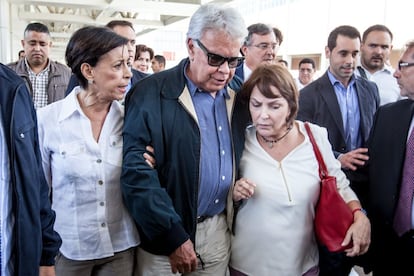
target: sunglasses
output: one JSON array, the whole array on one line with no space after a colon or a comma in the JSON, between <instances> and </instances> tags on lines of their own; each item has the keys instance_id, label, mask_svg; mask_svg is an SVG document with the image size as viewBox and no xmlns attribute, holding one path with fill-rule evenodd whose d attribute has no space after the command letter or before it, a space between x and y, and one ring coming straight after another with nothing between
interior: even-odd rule
<instances>
[{"instance_id":1,"label":"sunglasses","mask_svg":"<svg viewBox=\"0 0 414 276\"><path fill-rule=\"evenodd\" d=\"M401 69L407 67L414 66L414 63L411 63L400 61L398 63L398 70L402 71L401 70Z\"/></svg>"},{"instance_id":2,"label":"sunglasses","mask_svg":"<svg viewBox=\"0 0 414 276\"><path fill-rule=\"evenodd\" d=\"M208 60L208 64L211 66L218 67L225 63L226 61L228 64L229 68L235 68L239 66L243 62L244 58L245 57L223 57L223 56L212 53L197 39L193 40L196 42L199 47L207 56Z\"/></svg>"}]
</instances>

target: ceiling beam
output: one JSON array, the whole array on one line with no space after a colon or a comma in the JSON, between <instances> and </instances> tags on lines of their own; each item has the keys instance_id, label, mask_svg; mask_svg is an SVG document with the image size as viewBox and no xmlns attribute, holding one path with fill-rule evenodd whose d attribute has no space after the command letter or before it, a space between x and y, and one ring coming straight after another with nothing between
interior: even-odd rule
<instances>
[{"instance_id":1,"label":"ceiling beam","mask_svg":"<svg viewBox=\"0 0 414 276\"><path fill-rule=\"evenodd\" d=\"M79 24L92 25L104 25L108 23L108 22L117 18L106 16L100 16L98 20L92 19L90 16L66 14L60 14L40 13L24 12L22 11L18 13L19 18L23 20L31 21L56 22L75 23ZM132 23L132 24L146 26L144 27L159 28L165 26L164 23L158 20L131 19L130 19L126 19Z\"/></svg>"},{"instance_id":2,"label":"ceiling beam","mask_svg":"<svg viewBox=\"0 0 414 276\"><path fill-rule=\"evenodd\" d=\"M190 16L201 6L198 4L190 4L179 2L158 2L139 0L132 1L130 0L114 0L109 3L104 0L87 0L89 1L79 0L66 1L58 0L39 1L23 0L8 0L12 4L36 5L41 6L56 6L70 8L74 9L79 8L105 10L115 10L125 12L129 12L147 14L155 14L175 16Z\"/></svg>"}]
</instances>

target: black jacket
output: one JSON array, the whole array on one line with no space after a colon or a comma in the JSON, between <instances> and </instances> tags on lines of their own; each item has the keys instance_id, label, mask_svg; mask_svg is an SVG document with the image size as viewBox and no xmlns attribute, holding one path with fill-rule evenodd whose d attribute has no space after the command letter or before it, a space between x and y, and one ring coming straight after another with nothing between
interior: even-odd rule
<instances>
[{"instance_id":1,"label":"black jacket","mask_svg":"<svg viewBox=\"0 0 414 276\"><path fill-rule=\"evenodd\" d=\"M169 255L189 238L194 242L195 240L199 185L200 149L201 144L200 131L190 93L186 87L184 69L187 58L174 68L160 72L144 79L127 94L125 103L123 171L121 177L121 184L126 205L137 223L141 239L141 247L152 254ZM238 94L228 89L230 97L226 101L228 116L232 135L234 159L233 175L235 178L244 145L244 132L249 120L247 105L239 101ZM146 146L151 144L154 148L157 165L155 170L149 168L142 155ZM227 206L228 218L232 219L232 204ZM230 86L239 86L241 82L232 82Z\"/></svg>"}]
</instances>

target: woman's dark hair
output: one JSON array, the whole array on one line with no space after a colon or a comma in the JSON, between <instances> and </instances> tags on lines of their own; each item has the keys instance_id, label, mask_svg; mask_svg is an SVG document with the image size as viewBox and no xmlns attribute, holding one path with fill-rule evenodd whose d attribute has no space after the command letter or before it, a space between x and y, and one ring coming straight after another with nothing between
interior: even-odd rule
<instances>
[{"instance_id":1,"label":"woman's dark hair","mask_svg":"<svg viewBox=\"0 0 414 276\"><path fill-rule=\"evenodd\" d=\"M83 75L81 71L81 64L86 63L93 67L96 65L101 57L110 51L120 46L126 45L129 40L121 36L120 36L107 27L100 27L88 26L80 29L75 32L70 39L67 46L65 56L67 65L72 69L72 73L78 78L81 88L86 88L88 84L87 80Z\"/></svg>"},{"instance_id":2,"label":"woman's dark hair","mask_svg":"<svg viewBox=\"0 0 414 276\"><path fill-rule=\"evenodd\" d=\"M135 46L137 47L136 48L135 57L134 61L138 60L142 52L148 52L150 55L150 62L153 58L154 57L154 53L153 49L143 44L139 44Z\"/></svg>"},{"instance_id":3,"label":"woman's dark hair","mask_svg":"<svg viewBox=\"0 0 414 276\"><path fill-rule=\"evenodd\" d=\"M248 103L254 87L257 87L261 94L267 98L276 98L281 96L287 101L290 113L286 120L287 126L292 125L296 117L298 110L298 104L299 92L295 82L290 72L286 68L279 64L263 64L256 68L244 84L240 92L243 99ZM273 92L269 87L275 87L279 91L280 95Z\"/></svg>"}]
</instances>

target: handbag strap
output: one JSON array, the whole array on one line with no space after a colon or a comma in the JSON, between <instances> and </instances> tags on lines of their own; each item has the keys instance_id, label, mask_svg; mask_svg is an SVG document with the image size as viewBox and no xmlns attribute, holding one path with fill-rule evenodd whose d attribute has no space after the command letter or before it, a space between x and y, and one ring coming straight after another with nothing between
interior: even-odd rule
<instances>
[{"instance_id":1,"label":"handbag strap","mask_svg":"<svg viewBox=\"0 0 414 276\"><path fill-rule=\"evenodd\" d=\"M312 143L313 149L317 160L319 164L319 175L321 179L323 179L327 176L328 176L327 168L320 151L312 133L308 122L305 122L304 125L308 135L311 143Z\"/></svg>"}]
</instances>

